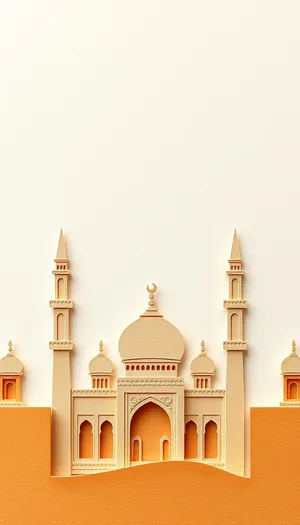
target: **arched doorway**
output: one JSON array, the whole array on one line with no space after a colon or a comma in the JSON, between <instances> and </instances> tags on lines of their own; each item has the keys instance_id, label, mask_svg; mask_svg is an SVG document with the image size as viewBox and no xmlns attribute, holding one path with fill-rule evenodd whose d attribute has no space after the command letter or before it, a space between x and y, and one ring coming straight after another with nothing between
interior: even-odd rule
<instances>
[{"instance_id":1,"label":"arched doorway","mask_svg":"<svg viewBox=\"0 0 300 525\"><path fill-rule=\"evenodd\" d=\"M170 419L165 410L155 403L148 402L136 411L131 421L130 430L130 440L131 448L130 455L131 461L136 461L138 456L143 461L158 461L166 459L170 457L171 424ZM162 445L162 438L168 438L169 442ZM139 449L138 444L137 439L139 442Z\"/></svg>"}]
</instances>

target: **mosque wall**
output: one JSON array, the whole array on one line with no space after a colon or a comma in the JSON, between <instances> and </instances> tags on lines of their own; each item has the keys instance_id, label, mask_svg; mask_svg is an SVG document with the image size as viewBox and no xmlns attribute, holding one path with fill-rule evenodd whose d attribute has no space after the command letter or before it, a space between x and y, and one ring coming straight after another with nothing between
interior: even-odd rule
<instances>
[{"instance_id":1,"label":"mosque wall","mask_svg":"<svg viewBox=\"0 0 300 525\"><path fill-rule=\"evenodd\" d=\"M185 394L185 441L189 441L191 432L191 426L187 424L192 421L196 426L195 431L197 435L195 436L194 457L188 457L192 454L187 454L185 450L185 459L196 459L199 461L212 462L213 464L223 466L225 455L225 398L225 391L220 390L212 391L210 396L205 390L187 390ZM207 451L207 440L215 440L215 445L209 454ZM185 443L185 449L189 448L189 443ZM211 425L210 422L214 422L215 426Z\"/></svg>"},{"instance_id":2,"label":"mosque wall","mask_svg":"<svg viewBox=\"0 0 300 525\"><path fill-rule=\"evenodd\" d=\"M116 467L117 434L116 431L116 412L117 406L116 395L116 391L112 390L101 390L94 389L90 390L73 391L73 408L72 412L73 416L72 433L72 474L77 474L88 473L97 471L110 470Z\"/></svg>"}]
</instances>

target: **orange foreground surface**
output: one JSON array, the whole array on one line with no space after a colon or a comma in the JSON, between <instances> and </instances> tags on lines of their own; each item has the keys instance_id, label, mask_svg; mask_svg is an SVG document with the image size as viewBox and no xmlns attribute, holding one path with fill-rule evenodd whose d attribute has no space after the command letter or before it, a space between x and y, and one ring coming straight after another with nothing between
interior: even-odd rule
<instances>
[{"instance_id":1,"label":"orange foreground surface","mask_svg":"<svg viewBox=\"0 0 300 525\"><path fill-rule=\"evenodd\" d=\"M33 524L48 525L122 525L179 524L184 525L213 524L266 524L295 525L300 523L299 491L300 487L300 409L286 408L259 408L251 410L251 479L243 479L214 468L190 462L170 462L153 464L100 474L69 478L50 478L50 408L0 408L0 524L21 525Z\"/></svg>"}]
</instances>

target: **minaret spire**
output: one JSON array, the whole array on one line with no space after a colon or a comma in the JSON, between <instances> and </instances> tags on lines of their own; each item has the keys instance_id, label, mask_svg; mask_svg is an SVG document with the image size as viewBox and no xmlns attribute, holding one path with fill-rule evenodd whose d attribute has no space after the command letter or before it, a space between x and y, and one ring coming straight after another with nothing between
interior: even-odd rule
<instances>
[{"instance_id":1,"label":"minaret spire","mask_svg":"<svg viewBox=\"0 0 300 525\"><path fill-rule=\"evenodd\" d=\"M234 234L232 246L230 258L230 261L237 262L235 261L240 261L242 260L241 256L240 249L239 241L237 233L235 228L234 233Z\"/></svg>"},{"instance_id":2,"label":"minaret spire","mask_svg":"<svg viewBox=\"0 0 300 525\"><path fill-rule=\"evenodd\" d=\"M57 260L68 260L66 244L63 232L63 231L61 228L60 234L57 252L56 259Z\"/></svg>"},{"instance_id":3,"label":"minaret spire","mask_svg":"<svg viewBox=\"0 0 300 525\"><path fill-rule=\"evenodd\" d=\"M224 307L226 308L228 321L227 326L227 341L224 342L224 349L227 353L226 393L226 469L230 472L243 476L244 474L244 452L245 444L244 421L244 353L247 349L247 343L244 337L244 314L247 308L247 302L243 296L243 282L244 272L242 266L242 262L238 237L235 229L227 274L229 279L229 299L224 301Z\"/></svg>"},{"instance_id":4,"label":"minaret spire","mask_svg":"<svg viewBox=\"0 0 300 525\"><path fill-rule=\"evenodd\" d=\"M71 377L70 352L73 348L73 344L70 327L71 323L71 312L74 306L73 302L69 297L69 281L71 273L69 267L69 262L67 254L66 243L61 229L57 253L55 260L55 268L53 272L55 279L55 299L50 301L50 305L53 310L54 318L54 337L49 346L53 351L53 378L52 401L52 451L51 455L52 465L52 475L61 476L67 476L71 475Z\"/></svg>"}]
</instances>

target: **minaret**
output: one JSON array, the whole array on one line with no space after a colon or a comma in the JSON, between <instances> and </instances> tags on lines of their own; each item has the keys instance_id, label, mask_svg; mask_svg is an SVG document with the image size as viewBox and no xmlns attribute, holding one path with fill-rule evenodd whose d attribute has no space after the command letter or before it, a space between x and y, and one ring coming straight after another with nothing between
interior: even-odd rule
<instances>
[{"instance_id":1,"label":"minaret","mask_svg":"<svg viewBox=\"0 0 300 525\"><path fill-rule=\"evenodd\" d=\"M239 241L235 230L229 264L229 270L227 274L229 278L229 300L224 301L224 306L227 310L228 316L227 340L224 344L224 348L227 352L226 400L226 469L230 472L242 476L244 475L245 440L244 429L244 353L247 349L247 343L244 339L244 311L247 307L247 303L243 298L243 278L242 261L240 253Z\"/></svg>"},{"instance_id":2,"label":"minaret","mask_svg":"<svg viewBox=\"0 0 300 525\"><path fill-rule=\"evenodd\" d=\"M73 343L70 336L70 310L74 307L73 302L69 298L69 280L70 276L69 263L64 236L61 229L56 259L55 260L56 266L53 272L55 279L55 300L50 301L50 305L53 309L54 315L54 340L50 342L49 346L53 351L53 379L52 402L52 449L51 453L52 463L52 475L59 476L69 476L71 473L71 385L70 352L73 348Z\"/></svg>"}]
</instances>

